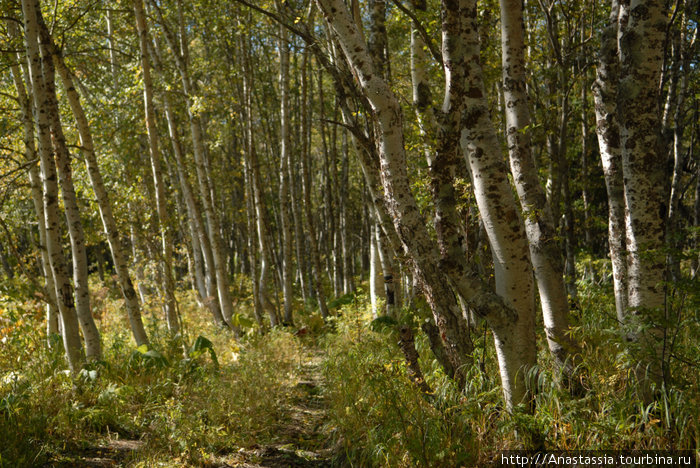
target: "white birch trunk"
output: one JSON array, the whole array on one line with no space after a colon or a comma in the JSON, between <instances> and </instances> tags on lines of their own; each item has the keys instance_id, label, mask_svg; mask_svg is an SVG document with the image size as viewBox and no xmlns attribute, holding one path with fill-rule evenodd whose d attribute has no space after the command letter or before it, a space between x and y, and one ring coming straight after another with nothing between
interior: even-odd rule
<instances>
[{"instance_id":1,"label":"white birch trunk","mask_svg":"<svg viewBox=\"0 0 700 468\"><path fill-rule=\"evenodd\" d=\"M538 287L548 345L556 364L567 376L572 376L576 363L577 346L570 340L568 317L569 309L560 251L550 207L543 189L540 184L530 145L529 127L531 123L528 106L525 71L526 67L522 2L518 0L500 0L502 45L502 62L504 105L506 120L506 135L514 183L520 200L532 263Z\"/></svg>"},{"instance_id":2,"label":"white birch trunk","mask_svg":"<svg viewBox=\"0 0 700 468\"><path fill-rule=\"evenodd\" d=\"M464 95L463 140L463 150L470 167L475 196L491 246L496 280L496 291L517 314L517 319L502 329L493 329L505 399L510 409L513 404L529 403L525 383L525 373L536 364L536 349L534 329L534 287L529 256L529 248L523 225L518 213L507 176L508 172L499 149L500 145L490 118L479 57L480 48L476 17L476 2L472 0L459 0L459 13L463 19L460 39L465 48L464 54L468 62Z\"/></svg>"},{"instance_id":3,"label":"white birch trunk","mask_svg":"<svg viewBox=\"0 0 700 468\"><path fill-rule=\"evenodd\" d=\"M60 77L80 135L81 147L85 160L89 179L97 200L100 216L110 249L121 292L124 298L131 329L137 346L148 343L147 335L142 321L140 307L128 268L130 260L119 233L109 197L100 171L91 131L88 120L73 81L72 75L55 45L51 41L50 46L52 56Z\"/></svg>"},{"instance_id":4,"label":"white birch trunk","mask_svg":"<svg viewBox=\"0 0 700 468\"><path fill-rule=\"evenodd\" d=\"M625 194L628 257L628 297L632 332L642 349L643 355L636 372L642 394L646 401L651 397L651 384L660 385L663 380L664 303L665 293L663 284L665 268L663 249L664 243L664 218L668 210L664 182L665 166L660 136L660 120L658 110L658 86L662 65L667 18L663 1L658 0L635 0L623 9L619 27L620 80L618 90L618 116L620 120L620 137Z\"/></svg>"},{"instance_id":5,"label":"white birch trunk","mask_svg":"<svg viewBox=\"0 0 700 468\"><path fill-rule=\"evenodd\" d=\"M39 169L36 164L31 164L28 173L33 204L37 219L40 249L41 264L45 280L46 322L47 337L49 346L51 345L51 335L59 333L58 320L59 319L57 305L55 283L47 249L47 237L43 201L43 195ZM23 135L23 140L25 148L25 160L30 161L37 159L37 154L34 139L34 124L32 114L32 105L27 94L25 83L31 85L26 67L26 62L18 52L15 56L18 63L23 63L24 77L19 65L15 64L11 65L11 72L17 93L22 115ZM7 24L9 34L13 38L19 37L19 32L16 24L8 19Z\"/></svg>"},{"instance_id":6,"label":"white birch trunk","mask_svg":"<svg viewBox=\"0 0 700 468\"><path fill-rule=\"evenodd\" d=\"M45 109L50 122L56 164L60 188L65 211L69 235L73 265L73 281L75 289L75 299L76 311L85 344L86 356L89 361L100 360L102 356L100 337L92 315L88 281L88 269L85 237L72 175L71 158L65 139L60 118L55 86L55 73L52 56L49 50L50 39L47 32L40 34L41 40L42 66L47 97ZM42 30L43 20L37 11L39 25Z\"/></svg>"},{"instance_id":7,"label":"white birch trunk","mask_svg":"<svg viewBox=\"0 0 700 468\"><path fill-rule=\"evenodd\" d=\"M165 297L163 306L168 327L171 333L176 334L180 329L174 292L175 288L172 269L172 250L173 246L170 219L165 192L165 185L162 174L154 105L153 104L153 89L151 77L151 63L148 47L149 42L148 33L148 27L144 10L143 0L134 0L133 4L140 47L140 58L142 70L144 87L144 108L146 127L148 136L152 175L155 191L155 202L160 228L162 255L161 266L164 282L163 286Z\"/></svg>"},{"instance_id":8,"label":"white birch trunk","mask_svg":"<svg viewBox=\"0 0 700 468\"><path fill-rule=\"evenodd\" d=\"M378 251L376 230L379 228L376 223L370 223L370 237L369 241L370 249L370 258L369 283L370 301L373 317L375 318L380 315L379 306L379 302L382 298L382 283L381 268Z\"/></svg>"},{"instance_id":9,"label":"white birch trunk","mask_svg":"<svg viewBox=\"0 0 700 468\"><path fill-rule=\"evenodd\" d=\"M608 198L608 224L609 248L613 274L613 279L617 318L620 323L624 323L627 310L627 267L626 254L624 189L622 176L620 138L616 104L618 74L617 43L619 4L614 0L612 4L609 23L603 31L601 39L601 48L598 55L597 75L593 88L596 118L596 131Z\"/></svg>"},{"instance_id":10,"label":"white birch trunk","mask_svg":"<svg viewBox=\"0 0 700 468\"><path fill-rule=\"evenodd\" d=\"M375 117L378 133L377 148L381 162L381 176L386 205L405 251L413 260L427 299L436 315L436 319L447 344L447 352L456 370L460 369L467 359L470 352L468 343L460 333L457 323L461 316L461 311L438 266L438 253L431 240L411 192L406 168L401 111L397 99L386 83L373 69L371 59L361 34L354 23L347 9L341 0L335 0L328 2L316 2L334 31L342 47L345 56L359 82L364 95L368 99ZM457 375L458 382L464 380Z\"/></svg>"},{"instance_id":11,"label":"white birch trunk","mask_svg":"<svg viewBox=\"0 0 700 468\"><path fill-rule=\"evenodd\" d=\"M68 275L68 271L61 245L60 219L58 205L58 188L48 116L44 108L47 104L47 94L41 67L38 38L39 32L37 14L39 6L36 0L22 0L22 8L24 19L25 44L31 84L34 114L42 174L43 194L43 201L47 238L47 249L55 282L57 300L60 317L61 331L68 364L72 372L77 372L83 363L83 348L79 333L79 326L73 300L73 290Z\"/></svg>"}]
</instances>

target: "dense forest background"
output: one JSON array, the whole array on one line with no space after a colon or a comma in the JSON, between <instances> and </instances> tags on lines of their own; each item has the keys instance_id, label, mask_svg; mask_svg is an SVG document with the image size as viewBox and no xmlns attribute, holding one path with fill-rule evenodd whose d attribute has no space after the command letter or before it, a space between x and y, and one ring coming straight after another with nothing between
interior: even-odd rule
<instances>
[{"instance_id":1,"label":"dense forest background","mask_svg":"<svg viewBox=\"0 0 700 468\"><path fill-rule=\"evenodd\" d=\"M700 6L696 0L499 0L465 0L85 1L0 0L0 466L183 466L467 466L484 464L506 449L595 450L700 449L700 286L700 136L697 28Z\"/></svg>"}]
</instances>

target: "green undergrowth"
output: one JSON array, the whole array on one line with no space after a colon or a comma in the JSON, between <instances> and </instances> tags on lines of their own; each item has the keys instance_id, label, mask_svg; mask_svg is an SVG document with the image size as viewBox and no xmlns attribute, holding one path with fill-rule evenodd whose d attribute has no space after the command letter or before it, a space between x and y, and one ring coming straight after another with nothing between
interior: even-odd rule
<instances>
[{"instance_id":1,"label":"green undergrowth","mask_svg":"<svg viewBox=\"0 0 700 468\"><path fill-rule=\"evenodd\" d=\"M695 450L698 455L700 435L700 380L698 376L700 327L695 306L689 307L696 292L676 293L677 322L667 333L676 340L668 348L669 386L659 389L656 402L645 406L637 396L630 377L635 358L618 331L612 294L604 278L597 281L583 280L579 282L579 303L572 313L572 334L582 346L582 362L579 375L585 376L583 396L574 397L560 386L541 331L538 336L538 367L527 374L528 384L535 394L535 411L533 415L518 407L511 415L503 407L499 375L490 332L482 323L473 335L476 347L473 364L467 371L467 387L461 392L432 357L427 338L418 327L420 321L415 310L398 319L414 326L421 367L433 394L426 395L408 378L404 359L391 326L377 326L366 304L358 303L344 307L335 322L336 333L325 337L326 357L324 368L330 417L329 430L343 455L356 466L480 466L497 458L500 451L522 449L576 450Z\"/></svg>"},{"instance_id":2,"label":"green undergrowth","mask_svg":"<svg viewBox=\"0 0 700 468\"><path fill-rule=\"evenodd\" d=\"M120 310L107 311L98 323L103 335L104 361L89 364L78 376L71 376L66 370L59 338L55 337L53 350L48 349L42 327L42 311L39 303L25 303L20 307L4 308L0 368L0 467L53 465L76 466L85 453L94 453L97 446L107 447L114 440L138 441L138 450L123 453L119 463L130 466L203 466L214 456L236 452L240 448L271 440L284 418L283 405L290 387L289 382L300 363L300 341L291 332L274 330L262 336L253 334L235 342L230 333L209 325L209 318L190 304L186 296L180 301L186 330L197 330L183 337L172 337L151 318L147 318L153 349L136 349L125 329L126 319Z\"/></svg>"},{"instance_id":3,"label":"green undergrowth","mask_svg":"<svg viewBox=\"0 0 700 468\"><path fill-rule=\"evenodd\" d=\"M290 422L289 405L307 355L321 355L323 380L320 390L326 424L314 432L333 453L329 462L337 466L439 467L480 466L495 459L502 450L543 448L561 450L700 449L700 383L698 378L700 323L697 285L680 283L668 288L667 384L658 390L656 402L645 406L635 394L631 371L641 351L631 348L618 329L609 277L604 265L592 265L593 276L581 271L577 301L572 311L572 335L581 346L581 372L586 392L576 398L560 387L540 324L538 336L538 367L524 376L536 397L533 415L519 407L509 414L503 406L499 374L490 333L485 324L478 324L472 335L475 346L473 362L466 370L466 387L460 390L435 361L419 325L428 317L427 306L417 301L411 310L403 310L397 320L373 320L365 295L345 296L332 301L333 316L325 325L317 314L309 314L299 305L295 319L300 331L276 329L261 335L251 320L247 299L237 300L237 310L248 327L240 341L213 325L207 313L196 305L190 293L178 294L185 333L173 338L164 327L156 305L145 307L144 314L153 347L136 349L130 337L122 302L111 289L94 284L98 325L103 336L104 361L92 363L76 377L68 374L58 336L49 349L43 326L43 309L40 301L16 299L21 294L6 288L0 297L0 466L81 466L77 463L115 441L138 441L138 449L109 455L122 466L219 466L222 460L235 463L239 451L281 442ZM410 380L395 330L397 323L413 327L422 370L432 391L426 395Z\"/></svg>"}]
</instances>

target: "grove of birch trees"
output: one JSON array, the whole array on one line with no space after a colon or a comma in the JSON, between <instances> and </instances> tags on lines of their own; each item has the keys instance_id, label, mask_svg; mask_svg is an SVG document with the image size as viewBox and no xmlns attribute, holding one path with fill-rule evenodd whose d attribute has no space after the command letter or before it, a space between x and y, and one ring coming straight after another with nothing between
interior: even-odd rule
<instances>
[{"instance_id":1,"label":"grove of birch trees","mask_svg":"<svg viewBox=\"0 0 700 468\"><path fill-rule=\"evenodd\" d=\"M283 329L294 335L337 333L352 307L365 308L369 335L387 327L406 376L427 405L440 409L435 373L467 400L476 399L474 373L494 371L489 384L504 418L515 418L514 439L523 447L557 446L522 420L540 416L543 375L549 376L552 391L573 405L589 405L599 386L622 381L627 397L653 420L666 420L668 446L639 443L631 448L697 448L698 428L674 429L673 418L697 408L699 352L700 131L697 29L700 7L696 0L480 0L195 0L62 1L0 0L0 355L27 321L42 341L31 346L61 351L60 366L76 379L109 360L106 320L119 325L126 347L150 358L165 359L164 340L188 355L212 345L188 318L194 313L232 347ZM615 355L613 380L592 356ZM425 458L400 466L441 464ZM0 377L16 372L3 363Z\"/></svg>"}]
</instances>

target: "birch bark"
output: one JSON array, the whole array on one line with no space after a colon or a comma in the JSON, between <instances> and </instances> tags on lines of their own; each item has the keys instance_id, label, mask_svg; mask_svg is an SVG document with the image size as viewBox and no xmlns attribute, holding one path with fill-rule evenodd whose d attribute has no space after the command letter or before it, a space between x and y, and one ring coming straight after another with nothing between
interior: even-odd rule
<instances>
[{"instance_id":1,"label":"birch bark","mask_svg":"<svg viewBox=\"0 0 700 468\"><path fill-rule=\"evenodd\" d=\"M663 60L664 41L667 21L663 2L659 0L633 0L623 7L626 18L621 15L618 33L620 66L620 78L617 99L625 195L628 257L628 297L632 332L646 356L640 361L636 372L642 394L648 401L652 383L659 385L663 379L664 300L665 294L663 285L665 266L663 251L664 241L664 219L668 210L664 179L665 170L661 141L658 102L659 91L658 86Z\"/></svg>"},{"instance_id":2,"label":"birch bark","mask_svg":"<svg viewBox=\"0 0 700 468\"><path fill-rule=\"evenodd\" d=\"M412 257L416 272L420 277L426 297L436 316L436 320L447 344L447 352L454 367L459 373L471 353L471 342L459 330L458 320L463 320L456 298L448 286L438 266L438 253L429 237L415 200L412 195L406 170L401 111L396 97L379 74L375 73L366 44L342 1L335 0L328 2L317 1L318 6L333 29L342 47L345 57L356 75L364 95L371 105L377 127L377 148L381 163L381 177L386 205L405 252ZM457 380L463 383L463 377L458 375Z\"/></svg>"},{"instance_id":3,"label":"birch bark","mask_svg":"<svg viewBox=\"0 0 700 468\"><path fill-rule=\"evenodd\" d=\"M164 34L175 60L178 71L180 73L190 126L197 177L201 201L207 223L209 239L213 260L213 264L216 275L216 285L219 304L224 320L237 332L237 328L231 322L234 311L229 289L229 282L223 250L219 217L215 207L213 187L208 169L209 163L209 157L204 139L202 122L200 116L194 108L193 101L196 94L189 70L189 55L187 45L188 41L183 16L179 14L179 21L180 39L179 44L165 23L161 9L156 5L155 10L164 29ZM181 14L182 6L178 1L178 8Z\"/></svg>"},{"instance_id":4,"label":"birch bark","mask_svg":"<svg viewBox=\"0 0 700 468\"><path fill-rule=\"evenodd\" d=\"M463 44L466 63L462 141L464 155L470 166L475 196L491 246L496 280L496 291L517 314L517 318L502 329L493 328L505 400L509 405L527 402L528 397L524 379L525 373L536 364L536 350L534 328L534 288L527 240L523 225L518 213L507 176L507 170L500 151L500 145L489 114L480 61L480 45L476 20L477 12L475 0L457 0L444 3L447 11L452 11L460 16L461 26L458 40Z\"/></svg>"},{"instance_id":5,"label":"birch bark","mask_svg":"<svg viewBox=\"0 0 700 468\"><path fill-rule=\"evenodd\" d=\"M78 321L73 299L73 289L68 276L68 269L61 245L60 219L58 205L58 186L50 130L50 121L44 108L47 103L46 88L41 68L41 60L38 41L39 29L37 15L39 5L37 0L22 0L22 8L24 20L25 49L29 66L29 76L31 84L34 117L42 175L43 201L47 238L47 249L55 281L56 293L61 325L61 333L69 367L72 372L77 372L84 360L82 343L80 338Z\"/></svg>"},{"instance_id":6,"label":"birch bark","mask_svg":"<svg viewBox=\"0 0 700 468\"><path fill-rule=\"evenodd\" d=\"M58 313L55 282L47 248L47 236L43 200L43 193L40 173L37 164L33 163L30 167L28 173L33 204L37 219L41 260L41 264L45 279L46 321L46 327L48 342L51 346L51 336L59 332L58 321L59 317ZM32 114L32 104L27 94L25 82L31 86L25 61L18 52L16 55L17 63L23 63L24 77L19 65L15 64L11 65L11 72L17 93L22 115L23 135L23 140L25 148L25 157L27 161L35 161L38 157L34 140L34 124ZM19 38L19 32L16 24L12 21L7 21L8 32L12 38Z\"/></svg>"},{"instance_id":7,"label":"birch bark","mask_svg":"<svg viewBox=\"0 0 700 468\"><path fill-rule=\"evenodd\" d=\"M133 336L137 345L148 344L148 338L142 321L140 308L134 287L128 269L130 260L119 233L109 197L99 168L90 126L73 81L73 77L52 39L48 44L74 117L80 137L82 150L87 168L89 179L97 200L103 226L114 262L114 266L125 303ZM48 30L42 25L43 34L48 34Z\"/></svg>"},{"instance_id":8,"label":"birch bark","mask_svg":"<svg viewBox=\"0 0 700 468\"><path fill-rule=\"evenodd\" d=\"M608 24L602 32L600 50L598 54L598 63L593 90L596 119L596 131L608 198L608 225L609 247L612 268L617 318L620 323L624 322L627 309L627 273L625 223L625 208L619 126L616 107L617 85L619 70L617 55L617 44L619 5L618 0L613 0Z\"/></svg>"},{"instance_id":9,"label":"birch bark","mask_svg":"<svg viewBox=\"0 0 700 468\"><path fill-rule=\"evenodd\" d=\"M161 168L160 153L153 100L153 89L151 75L151 61L148 46L149 42L148 33L148 27L144 10L143 0L134 0L133 4L140 47L140 58L143 77L144 95L144 111L149 144L149 151L151 162L151 168L155 192L155 202L160 228L162 255L162 268L165 298L164 309L169 330L174 334L179 331L179 324L177 312L177 305L174 294L174 284L172 268L173 245L169 214L165 192L165 185Z\"/></svg>"},{"instance_id":10,"label":"birch bark","mask_svg":"<svg viewBox=\"0 0 700 468\"><path fill-rule=\"evenodd\" d=\"M88 266L84 232L72 175L71 158L66 142L61 123L55 86L55 71L51 54L49 50L49 42L48 34L41 34L43 20L38 9L37 16L40 29L40 46L42 58L42 68L46 92L45 111L49 119L54 150L55 160L70 240L73 265L73 281L75 289L75 299L76 311L85 343L86 356L89 361L102 359L102 352L99 332L95 324L90 305L90 297L88 281Z\"/></svg>"},{"instance_id":11,"label":"birch bark","mask_svg":"<svg viewBox=\"0 0 700 468\"><path fill-rule=\"evenodd\" d=\"M561 260L561 249L556 240L556 230L546 195L539 181L536 166L531 152L529 127L531 123L528 106L525 71L526 67L522 2L518 0L500 0L503 86L506 122L506 136L513 180L519 197L529 246L530 255L538 287L548 345L551 353L559 369L570 377L578 363L576 357L577 347L569 337L569 307Z\"/></svg>"}]
</instances>

